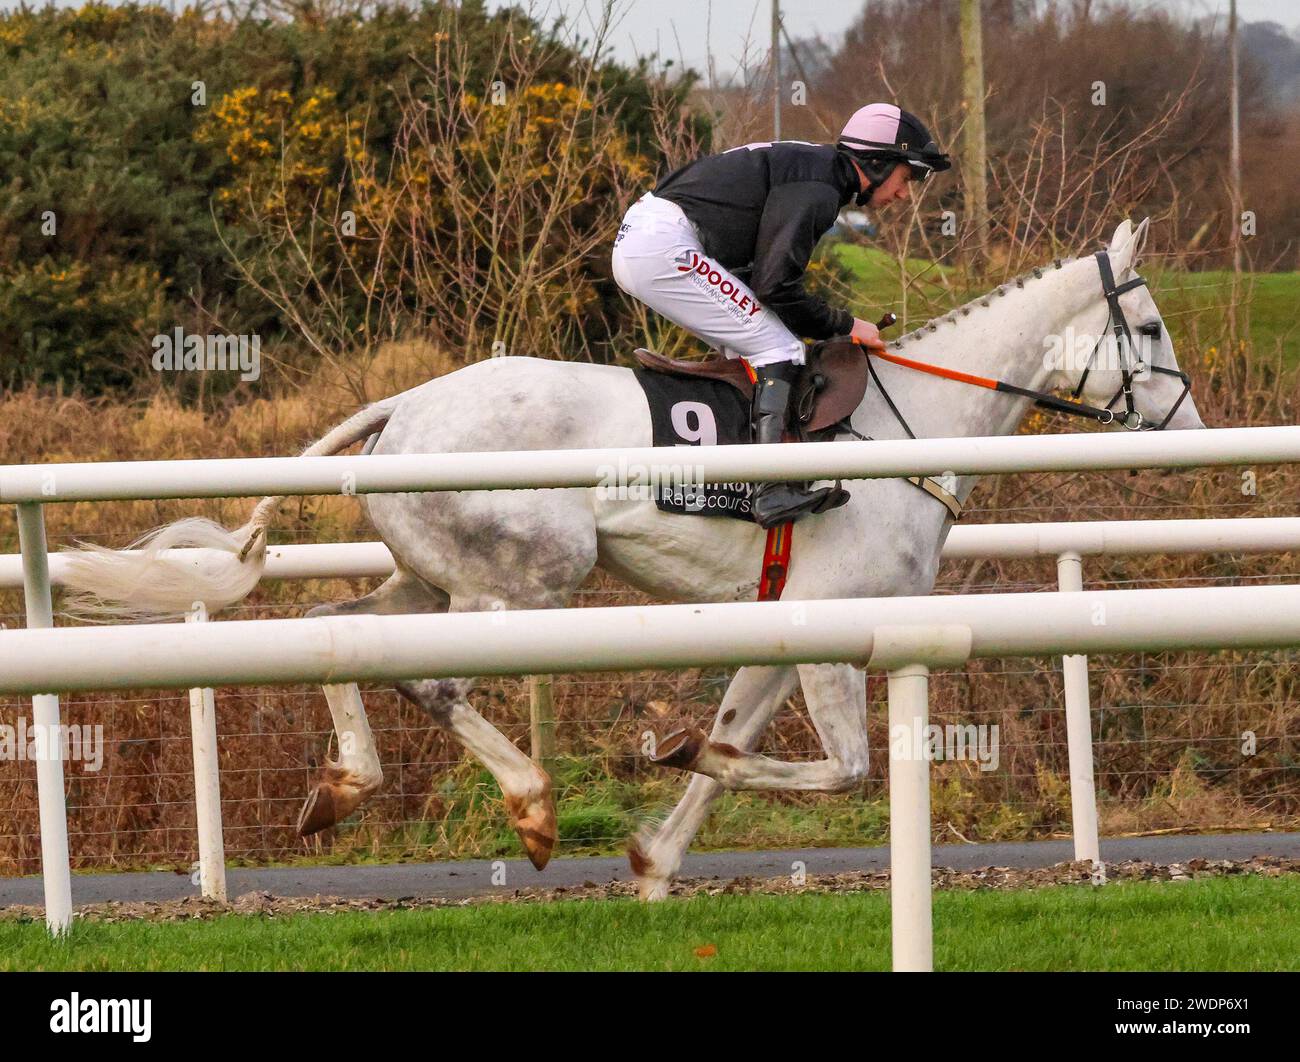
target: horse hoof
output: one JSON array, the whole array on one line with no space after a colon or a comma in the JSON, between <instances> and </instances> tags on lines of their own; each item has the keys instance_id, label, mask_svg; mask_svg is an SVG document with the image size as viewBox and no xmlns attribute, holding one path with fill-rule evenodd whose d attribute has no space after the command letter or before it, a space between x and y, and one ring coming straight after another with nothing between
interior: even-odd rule
<instances>
[{"instance_id":1,"label":"horse hoof","mask_svg":"<svg viewBox=\"0 0 1300 1062\"><path fill-rule=\"evenodd\" d=\"M323 780L318 783L305 802L298 817L297 832L300 837L306 837L322 831L340 822L357 809L367 796L378 788L378 783L363 781L351 772L334 764L327 764Z\"/></svg>"},{"instance_id":2,"label":"horse hoof","mask_svg":"<svg viewBox=\"0 0 1300 1062\"><path fill-rule=\"evenodd\" d=\"M655 751L649 758L652 763L659 766L691 770L698 761L707 744L708 738L704 731L696 727L687 727L674 732L657 745Z\"/></svg>"},{"instance_id":3,"label":"horse hoof","mask_svg":"<svg viewBox=\"0 0 1300 1062\"><path fill-rule=\"evenodd\" d=\"M300 812L297 823L297 832L300 837L307 837L322 831L334 825L339 818L334 805L333 787L319 782L308 796Z\"/></svg>"},{"instance_id":4,"label":"horse hoof","mask_svg":"<svg viewBox=\"0 0 1300 1062\"><path fill-rule=\"evenodd\" d=\"M652 861L645 851L639 837L633 836L627 843L627 852L630 865L638 885L638 898L644 902L655 902L668 898L670 880L655 873Z\"/></svg>"},{"instance_id":5,"label":"horse hoof","mask_svg":"<svg viewBox=\"0 0 1300 1062\"><path fill-rule=\"evenodd\" d=\"M539 796L529 798L506 795L504 799L515 829L534 868L540 872L548 863L558 842L558 823L549 778L546 778L545 787Z\"/></svg>"},{"instance_id":6,"label":"horse hoof","mask_svg":"<svg viewBox=\"0 0 1300 1062\"><path fill-rule=\"evenodd\" d=\"M668 898L670 882L667 878L648 877L638 879L638 898L641 902L648 903L662 902Z\"/></svg>"}]
</instances>

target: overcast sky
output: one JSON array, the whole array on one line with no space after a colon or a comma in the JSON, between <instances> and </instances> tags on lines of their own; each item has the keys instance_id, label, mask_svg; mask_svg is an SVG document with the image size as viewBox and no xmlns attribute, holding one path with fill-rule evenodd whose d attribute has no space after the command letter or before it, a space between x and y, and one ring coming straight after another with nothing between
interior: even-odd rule
<instances>
[{"instance_id":1,"label":"overcast sky","mask_svg":"<svg viewBox=\"0 0 1300 1062\"><path fill-rule=\"evenodd\" d=\"M614 0L621 17L610 41L619 58L628 59L655 51L707 73L706 57L713 52L720 78L738 66L749 40L752 59L760 57L770 35L771 0ZM797 38L821 34L831 38L851 24L862 5L852 0L782 0L783 19L790 36ZM1300 4L1295 0L1238 0L1239 18L1244 21L1275 21L1292 30L1300 29ZM589 26L591 15L600 10L600 0L514 0L521 5L544 15L544 23L561 13ZM1137 6L1162 7L1194 15L1220 14L1226 24L1229 0L1136 0ZM507 6L506 0L488 0L492 6Z\"/></svg>"},{"instance_id":2,"label":"overcast sky","mask_svg":"<svg viewBox=\"0 0 1300 1062\"><path fill-rule=\"evenodd\" d=\"M707 55L714 54L719 76L725 76L738 67L749 39L751 60L760 57L770 34L770 0L614 0L621 17L610 41L616 56L625 60L654 51L707 73ZM862 5L854 0L783 0L784 21L790 35L796 38L822 34L831 39L850 24ZM506 6L512 2L535 11L548 23L559 13L590 25L590 14L600 11L600 0L487 0L490 7ZM1239 17L1245 21L1275 21L1292 30L1300 30L1300 4L1295 0L1238 0ZM1220 14L1226 23L1228 0L1134 0L1140 6L1163 7L1197 15ZM0 10L18 7L18 0L0 0ZM58 6L80 6L80 0L55 0Z\"/></svg>"}]
</instances>

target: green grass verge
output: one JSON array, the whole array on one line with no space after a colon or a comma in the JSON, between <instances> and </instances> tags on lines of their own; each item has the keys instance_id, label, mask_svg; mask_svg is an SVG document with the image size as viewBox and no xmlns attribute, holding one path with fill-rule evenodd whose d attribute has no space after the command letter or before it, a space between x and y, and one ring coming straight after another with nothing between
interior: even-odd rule
<instances>
[{"instance_id":1,"label":"green grass verge","mask_svg":"<svg viewBox=\"0 0 1300 1062\"><path fill-rule=\"evenodd\" d=\"M1272 360L1280 349L1283 364L1300 365L1300 328L1297 324L1295 308L1300 299L1300 272L1244 273L1240 295L1244 321L1248 324L1247 348L1261 358ZM1213 336L1221 326L1232 291L1232 274L1227 271L1189 272L1169 270L1152 270L1148 276L1163 318L1186 333L1193 320L1201 335Z\"/></svg>"},{"instance_id":2,"label":"green grass verge","mask_svg":"<svg viewBox=\"0 0 1300 1062\"><path fill-rule=\"evenodd\" d=\"M294 915L276 918L230 915L204 923L77 923L68 939L51 942L41 923L0 922L0 971L19 970L651 970L884 970L889 966L889 910L887 894L876 893L706 896L648 906L628 900L486 905L415 911ZM1167 883L1118 883L1101 888L1065 886L1018 892L940 892L935 895L935 968L943 970L1300 970L1300 878L1238 877Z\"/></svg>"}]
</instances>

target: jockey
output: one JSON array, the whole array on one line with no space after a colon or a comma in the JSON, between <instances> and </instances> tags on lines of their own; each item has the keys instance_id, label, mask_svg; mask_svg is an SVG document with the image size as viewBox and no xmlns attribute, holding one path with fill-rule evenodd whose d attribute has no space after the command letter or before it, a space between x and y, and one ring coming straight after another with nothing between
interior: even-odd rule
<instances>
[{"instance_id":1,"label":"jockey","mask_svg":"<svg viewBox=\"0 0 1300 1062\"><path fill-rule=\"evenodd\" d=\"M803 277L816 244L849 201L879 209L909 199L909 185L951 165L918 118L892 104L874 103L855 111L834 146L789 141L751 144L699 159L667 175L629 208L613 244L613 276L620 287L659 314L691 332L731 358L744 357L756 377L752 412L755 442L782 442L793 383L805 356L804 337L815 340L848 335L869 347L884 348L874 325L805 291ZM846 502L845 491L791 483L761 483L753 491L756 522L766 529Z\"/></svg>"}]
</instances>

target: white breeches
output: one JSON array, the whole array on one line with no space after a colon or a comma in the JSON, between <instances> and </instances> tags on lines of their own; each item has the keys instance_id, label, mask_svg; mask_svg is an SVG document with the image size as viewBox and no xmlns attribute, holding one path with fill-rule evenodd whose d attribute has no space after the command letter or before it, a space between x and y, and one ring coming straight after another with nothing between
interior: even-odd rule
<instances>
[{"instance_id":1,"label":"white breeches","mask_svg":"<svg viewBox=\"0 0 1300 1062\"><path fill-rule=\"evenodd\" d=\"M646 194L628 209L615 240L612 258L613 276L622 289L665 318L681 326L731 358L742 357L754 367L785 361L803 364L806 346L768 308L761 306L748 286L706 255L694 226L675 203Z\"/></svg>"}]
</instances>

